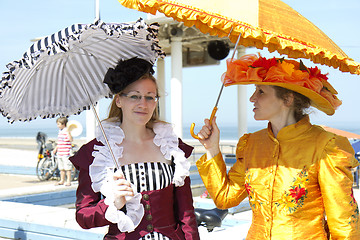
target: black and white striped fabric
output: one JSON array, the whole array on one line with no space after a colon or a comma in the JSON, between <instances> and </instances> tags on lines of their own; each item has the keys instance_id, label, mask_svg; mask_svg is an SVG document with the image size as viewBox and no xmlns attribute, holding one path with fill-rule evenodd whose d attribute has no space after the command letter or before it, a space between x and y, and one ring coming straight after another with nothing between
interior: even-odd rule
<instances>
[{"instance_id":1,"label":"black and white striped fabric","mask_svg":"<svg viewBox=\"0 0 360 240\"><path fill-rule=\"evenodd\" d=\"M172 166L165 163L155 162L147 162L145 163L138 163L127 165L121 167L126 179L132 183L136 186L138 192L149 191L157 190L162 189L170 185L173 177L173 171Z\"/></svg>"},{"instance_id":2,"label":"black and white striped fabric","mask_svg":"<svg viewBox=\"0 0 360 240\"><path fill-rule=\"evenodd\" d=\"M121 167L126 179L135 185L138 192L157 190L162 189L170 185L173 178L173 167L165 163L153 162L147 162L145 163L138 163L127 165ZM151 232L138 240L168 240L170 239L157 232Z\"/></svg>"},{"instance_id":3,"label":"black and white striped fabric","mask_svg":"<svg viewBox=\"0 0 360 240\"><path fill-rule=\"evenodd\" d=\"M93 24L75 24L63 30L42 39L32 45L19 61L15 61L7 65L8 71L3 73L0 83L0 112L11 121L28 121L40 116L42 118L50 118L58 116L67 116L79 113L85 109L89 109L91 102L96 103L99 99L110 95L109 89L103 82L103 77L109 67L114 67L119 59L128 59L134 57L144 58L154 64L158 57L164 57L164 52L159 48L157 36L158 25L148 25L140 18L136 23L108 24L98 21Z\"/></svg>"}]
</instances>

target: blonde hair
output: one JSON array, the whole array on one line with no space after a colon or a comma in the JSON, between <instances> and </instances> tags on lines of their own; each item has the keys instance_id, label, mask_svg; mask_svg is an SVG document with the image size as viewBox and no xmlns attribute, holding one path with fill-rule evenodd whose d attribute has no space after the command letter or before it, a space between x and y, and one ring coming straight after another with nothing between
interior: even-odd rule
<instances>
[{"instance_id":1,"label":"blonde hair","mask_svg":"<svg viewBox=\"0 0 360 240\"><path fill-rule=\"evenodd\" d=\"M66 126L66 125L68 121L69 120L65 117L59 117L56 121L56 123L59 123Z\"/></svg>"},{"instance_id":2,"label":"blonde hair","mask_svg":"<svg viewBox=\"0 0 360 240\"><path fill-rule=\"evenodd\" d=\"M124 92L122 91L113 96L113 99L110 105L109 110L108 116L104 121L116 122L118 121L122 122L123 118L123 116L122 109L117 106L116 103L116 98L120 96L120 94ZM156 107L150 120L149 121L146 125L146 127L152 129L155 122L163 122L159 120L159 106L157 102ZM155 78L150 73L146 73L137 80L137 81L145 79L149 79L151 80L155 83L157 96L158 94L158 86Z\"/></svg>"}]
</instances>

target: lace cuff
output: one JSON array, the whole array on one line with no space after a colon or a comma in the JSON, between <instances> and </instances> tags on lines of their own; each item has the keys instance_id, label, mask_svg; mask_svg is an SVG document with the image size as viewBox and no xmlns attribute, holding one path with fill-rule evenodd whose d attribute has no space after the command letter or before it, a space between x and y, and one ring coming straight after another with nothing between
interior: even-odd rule
<instances>
[{"instance_id":1,"label":"lace cuff","mask_svg":"<svg viewBox=\"0 0 360 240\"><path fill-rule=\"evenodd\" d=\"M118 229L122 232L131 232L135 230L135 229L140 223L144 214L144 208L142 204L140 204L141 198L141 194L137 193L134 197L127 198L126 207L126 214L122 211L117 209L114 204L114 198L108 197L110 198L105 198L105 203L109 206L105 213L105 218L109 221L113 223L117 224Z\"/></svg>"},{"instance_id":2,"label":"lace cuff","mask_svg":"<svg viewBox=\"0 0 360 240\"><path fill-rule=\"evenodd\" d=\"M141 202L142 195L139 193L137 193L135 187L131 185L135 194L133 197L129 196L125 196L126 202L126 214L122 211L117 209L114 203L115 201L113 189L114 183L113 181L106 181L101 187L100 191L105 197L104 203L109 206L105 213L105 218L109 221L113 223L117 224L118 228L121 232L132 232L140 223L144 214L144 208ZM110 171L107 173L111 175Z\"/></svg>"}]
</instances>

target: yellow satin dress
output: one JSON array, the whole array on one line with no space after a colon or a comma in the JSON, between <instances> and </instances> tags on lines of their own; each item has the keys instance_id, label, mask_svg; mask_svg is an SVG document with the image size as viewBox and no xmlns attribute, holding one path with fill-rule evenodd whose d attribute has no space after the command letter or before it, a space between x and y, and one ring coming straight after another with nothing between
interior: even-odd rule
<instances>
[{"instance_id":1,"label":"yellow satin dress","mask_svg":"<svg viewBox=\"0 0 360 240\"><path fill-rule=\"evenodd\" d=\"M238 142L236 153L237 160L227 175L225 166L221 153L211 159L206 159L206 155L202 156L196 163L200 174L206 187L217 207L223 209L237 206L247 195L253 212L252 222L246 240L263 240L267 239L276 240L328 240L325 224L327 220L332 240L346 239L360 240L360 232L359 209L353 195L352 186L353 180L351 169L359 165L354 156L354 151L347 139L325 131L319 126L310 124L308 116L298 122L281 129L275 139L270 127L251 134L245 134Z\"/></svg>"}]
</instances>

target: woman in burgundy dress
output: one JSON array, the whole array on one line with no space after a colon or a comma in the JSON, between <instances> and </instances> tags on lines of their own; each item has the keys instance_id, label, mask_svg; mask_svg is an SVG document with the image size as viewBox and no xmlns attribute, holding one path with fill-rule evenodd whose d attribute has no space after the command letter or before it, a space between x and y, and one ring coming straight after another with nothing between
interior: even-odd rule
<instances>
[{"instance_id":1,"label":"woman in burgundy dress","mask_svg":"<svg viewBox=\"0 0 360 240\"><path fill-rule=\"evenodd\" d=\"M170 124L158 120L157 112L158 90L151 63L137 57L117 63L116 69L110 68L105 77L104 81L109 87L114 95L108 118L103 121L102 125L120 169L116 168L103 134L98 130L95 139L83 146L71 160L80 171L76 205L76 219L82 228L91 228L109 225L109 230L103 239L129 239L133 240L142 239L199 239L190 186L189 171L190 165L186 158L191 154L192 148L181 141L174 133Z\"/></svg>"}]
</instances>

